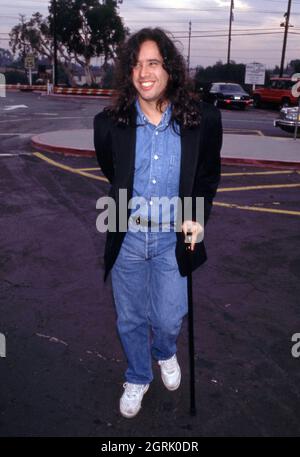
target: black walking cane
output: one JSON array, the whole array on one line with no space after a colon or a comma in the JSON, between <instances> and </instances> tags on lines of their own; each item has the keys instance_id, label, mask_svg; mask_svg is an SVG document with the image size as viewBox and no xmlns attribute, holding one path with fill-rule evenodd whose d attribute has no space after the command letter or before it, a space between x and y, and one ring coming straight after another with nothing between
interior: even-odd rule
<instances>
[{"instance_id":1,"label":"black walking cane","mask_svg":"<svg viewBox=\"0 0 300 457\"><path fill-rule=\"evenodd\" d=\"M194 352L194 333L193 310L193 304L192 281L192 259L193 251L191 250L192 232L188 231L186 237L186 245L187 265L188 269L187 280L188 302L188 320L189 342L189 353L190 375L190 413L193 417L196 415L195 394L195 375Z\"/></svg>"}]
</instances>

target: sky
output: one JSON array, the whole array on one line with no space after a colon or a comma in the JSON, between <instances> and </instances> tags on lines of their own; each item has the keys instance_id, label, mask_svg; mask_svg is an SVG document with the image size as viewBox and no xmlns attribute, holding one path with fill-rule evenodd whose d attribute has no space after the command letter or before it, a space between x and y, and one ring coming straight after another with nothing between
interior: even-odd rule
<instances>
[{"instance_id":1,"label":"sky","mask_svg":"<svg viewBox=\"0 0 300 457\"><path fill-rule=\"evenodd\" d=\"M189 21L191 21L190 67L213 65L218 60L226 62L227 58L229 14L230 0L124 0L119 8L119 12L126 26L133 32L145 26L159 26L172 33L178 47L186 58L188 54L188 41ZM280 65L284 28L279 26L284 20L283 14L287 11L288 0L234 0L234 19L232 27L231 59L238 63L260 62L270 68ZM49 0L0 0L0 47L8 48L8 34L11 28L18 22L18 14L25 14L28 19L36 10L46 16L48 12ZM292 0L292 5L290 19L290 25L286 53L286 62L296 58L300 59L300 0ZM216 37L212 35L225 35Z\"/></svg>"}]
</instances>

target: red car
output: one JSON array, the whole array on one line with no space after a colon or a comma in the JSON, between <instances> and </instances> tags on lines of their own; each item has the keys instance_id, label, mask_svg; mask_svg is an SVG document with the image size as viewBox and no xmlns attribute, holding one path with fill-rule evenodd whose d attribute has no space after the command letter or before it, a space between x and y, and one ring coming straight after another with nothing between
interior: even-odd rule
<instances>
[{"instance_id":1,"label":"red car","mask_svg":"<svg viewBox=\"0 0 300 457\"><path fill-rule=\"evenodd\" d=\"M288 106L297 105L297 99L292 94L292 88L296 82L291 79L286 77L284 78L275 77L270 79L270 85L266 87L258 88L253 91L253 103L254 107L260 107L264 103L271 103L279 105L281 108Z\"/></svg>"}]
</instances>

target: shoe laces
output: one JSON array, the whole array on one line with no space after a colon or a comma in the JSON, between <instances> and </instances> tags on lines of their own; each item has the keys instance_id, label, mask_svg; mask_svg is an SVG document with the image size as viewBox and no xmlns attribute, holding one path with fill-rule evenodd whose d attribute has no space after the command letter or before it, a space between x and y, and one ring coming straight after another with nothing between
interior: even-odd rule
<instances>
[{"instance_id":1,"label":"shoe laces","mask_svg":"<svg viewBox=\"0 0 300 457\"><path fill-rule=\"evenodd\" d=\"M145 386L146 385L139 384L127 383L127 382L123 384L124 389L125 387L125 392L127 397L133 399L139 397L143 390Z\"/></svg>"},{"instance_id":2,"label":"shoe laces","mask_svg":"<svg viewBox=\"0 0 300 457\"><path fill-rule=\"evenodd\" d=\"M177 364L177 359L175 353L171 358L167 360L163 360L159 361L159 364L162 365L163 369L170 374L176 370Z\"/></svg>"}]
</instances>

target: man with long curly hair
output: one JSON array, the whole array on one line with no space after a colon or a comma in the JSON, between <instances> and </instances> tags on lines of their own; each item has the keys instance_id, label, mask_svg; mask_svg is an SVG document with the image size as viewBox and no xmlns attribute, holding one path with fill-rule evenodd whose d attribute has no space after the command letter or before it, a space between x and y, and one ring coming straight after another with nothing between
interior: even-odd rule
<instances>
[{"instance_id":1,"label":"man with long curly hair","mask_svg":"<svg viewBox=\"0 0 300 457\"><path fill-rule=\"evenodd\" d=\"M168 390L174 391L180 386L181 372L176 356L177 348L176 344L183 318L187 312L187 264L185 238L188 231L192 233L191 245L193 271L207 259L201 234L208 219L220 177L220 152L222 140L222 129L220 113L215 107L198 101L189 90L184 60L173 42L164 31L158 28L145 28L129 37L121 49L117 64L116 97L114 104L96 116L94 122L94 142L98 161L103 172L111 184L110 195L116 201L117 213L116 230L108 231L105 249L105 279L111 269L113 293L117 314L117 326L128 364L123 394L120 400L120 412L125 417L134 417L140 409L143 397L153 379L152 358L159 363L163 383ZM191 218L179 219L178 202L189 197ZM126 231L121 226L122 200L119 193L126 189ZM196 200L200 197L204 202L204 215L202 225L196 215ZM167 208L159 203L162 197L174 203Z\"/></svg>"}]
</instances>

